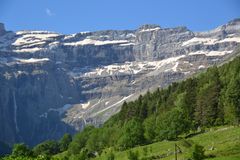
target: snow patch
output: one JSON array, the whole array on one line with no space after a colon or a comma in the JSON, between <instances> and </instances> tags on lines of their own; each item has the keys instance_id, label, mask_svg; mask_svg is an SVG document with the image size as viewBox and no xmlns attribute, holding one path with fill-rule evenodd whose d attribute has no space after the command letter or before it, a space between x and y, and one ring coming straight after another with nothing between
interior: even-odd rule
<instances>
[{"instance_id":1,"label":"snow patch","mask_svg":"<svg viewBox=\"0 0 240 160\"><path fill-rule=\"evenodd\" d=\"M54 34L59 35L55 33L54 32L46 31L31 31L27 30L23 30L21 31L17 31L16 33L17 35L30 34Z\"/></svg>"},{"instance_id":2,"label":"snow patch","mask_svg":"<svg viewBox=\"0 0 240 160\"><path fill-rule=\"evenodd\" d=\"M117 44L128 43L128 41L126 40L107 40L105 41L95 40L87 38L81 41L76 42L64 43L64 45L71 46L86 45L95 45L97 46L102 45L113 44Z\"/></svg>"},{"instance_id":3,"label":"snow patch","mask_svg":"<svg viewBox=\"0 0 240 160\"><path fill-rule=\"evenodd\" d=\"M104 109L97 112L92 115L92 117L94 117L99 114L114 107L115 106L120 104L135 94L131 94L131 95L124 97L119 101L105 108Z\"/></svg>"},{"instance_id":4,"label":"snow patch","mask_svg":"<svg viewBox=\"0 0 240 160\"><path fill-rule=\"evenodd\" d=\"M85 103L81 104L81 105L83 109L87 109L90 105L90 102Z\"/></svg>"},{"instance_id":5,"label":"snow patch","mask_svg":"<svg viewBox=\"0 0 240 160\"><path fill-rule=\"evenodd\" d=\"M203 54L204 55L208 52L204 51L197 51L195 52L191 52L187 54L190 55L202 55Z\"/></svg>"},{"instance_id":6,"label":"snow patch","mask_svg":"<svg viewBox=\"0 0 240 160\"><path fill-rule=\"evenodd\" d=\"M215 44L218 40L219 39L211 38L203 38L195 37L191 39L182 43L182 46L187 46L201 44L207 45L211 45Z\"/></svg>"},{"instance_id":7,"label":"snow patch","mask_svg":"<svg viewBox=\"0 0 240 160\"><path fill-rule=\"evenodd\" d=\"M50 42L49 46L55 46L60 44L60 42L56 41L51 43Z\"/></svg>"},{"instance_id":8,"label":"snow patch","mask_svg":"<svg viewBox=\"0 0 240 160\"><path fill-rule=\"evenodd\" d=\"M172 69L175 73L177 70L177 68L179 64L179 62L176 62L176 63Z\"/></svg>"},{"instance_id":9,"label":"snow patch","mask_svg":"<svg viewBox=\"0 0 240 160\"><path fill-rule=\"evenodd\" d=\"M232 52L232 50L230 51L201 51L191 52L187 55L199 55L214 56L223 56Z\"/></svg>"},{"instance_id":10,"label":"snow patch","mask_svg":"<svg viewBox=\"0 0 240 160\"><path fill-rule=\"evenodd\" d=\"M156 28L145 29L138 31L141 32L149 32L156 31L160 30L160 27L156 27Z\"/></svg>"},{"instance_id":11,"label":"snow patch","mask_svg":"<svg viewBox=\"0 0 240 160\"><path fill-rule=\"evenodd\" d=\"M42 62L49 61L49 58L44 58L38 59L34 58L26 59L22 59L16 58L17 61L21 63L38 63Z\"/></svg>"},{"instance_id":12,"label":"snow patch","mask_svg":"<svg viewBox=\"0 0 240 160\"><path fill-rule=\"evenodd\" d=\"M120 46L128 46L135 45L135 43L127 43L123 44L118 45Z\"/></svg>"},{"instance_id":13,"label":"snow patch","mask_svg":"<svg viewBox=\"0 0 240 160\"><path fill-rule=\"evenodd\" d=\"M19 52L35 52L45 49L39 46L45 45L48 41L52 40L50 41L56 40L54 39L60 35L55 33L44 31L18 31L20 32L16 32L17 38L13 43L12 41L12 46L13 46L16 48L12 51ZM35 46L37 47L34 47Z\"/></svg>"},{"instance_id":14,"label":"snow patch","mask_svg":"<svg viewBox=\"0 0 240 160\"><path fill-rule=\"evenodd\" d=\"M186 75L192 73L190 72L192 71L190 71L182 72Z\"/></svg>"},{"instance_id":15,"label":"snow patch","mask_svg":"<svg viewBox=\"0 0 240 160\"><path fill-rule=\"evenodd\" d=\"M127 38L134 37L136 37L136 35L132 33L130 33L126 35Z\"/></svg>"},{"instance_id":16,"label":"snow patch","mask_svg":"<svg viewBox=\"0 0 240 160\"><path fill-rule=\"evenodd\" d=\"M232 37L236 35L233 34L229 34L227 38L221 40L214 38L205 38L195 37L182 43L182 46L188 46L201 44L206 45L212 45L220 43L229 42L235 42L240 43L240 37Z\"/></svg>"},{"instance_id":17,"label":"snow patch","mask_svg":"<svg viewBox=\"0 0 240 160\"><path fill-rule=\"evenodd\" d=\"M228 42L235 42L240 43L240 37L228 37L230 38L226 38L220 41L219 42L219 43Z\"/></svg>"},{"instance_id":18,"label":"snow patch","mask_svg":"<svg viewBox=\"0 0 240 160\"><path fill-rule=\"evenodd\" d=\"M46 32L42 32L38 31L24 32L21 31L16 33L18 35L22 37L17 38L15 42L12 43L12 45L16 46L20 46L34 43L35 42L45 41L56 37L59 36L58 34Z\"/></svg>"},{"instance_id":19,"label":"snow patch","mask_svg":"<svg viewBox=\"0 0 240 160\"><path fill-rule=\"evenodd\" d=\"M198 68L198 69L202 69L206 67L204 65L200 65Z\"/></svg>"},{"instance_id":20,"label":"snow patch","mask_svg":"<svg viewBox=\"0 0 240 160\"><path fill-rule=\"evenodd\" d=\"M157 61L146 61L136 62L138 61L131 62L127 62L119 64L114 64L100 67L92 69L92 70L85 72L78 71L74 72L74 71L67 73L71 76L75 78L82 77L86 77L99 76L101 77L113 75L129 75L138 74L141 72L148 72L162 69L163 67L165 70L167 69L175 71L177 71L178 64L179 63L175 62L181 58L185 57L185 55L180 55L182 56L168 58L163 60Z\"/></svg>"},{"instance_id":21,"label":"snow patch","mask_svg":"<svg viewBox=\"0 0 240 160\"><path fill-rule=\"evenodd\" d=\"M233 51L211 51L206 54L208 56L223 56L232 52Z\"/></svg>"},{"instance_id":22,"label":"snow patch","mask_svg":"<svg viewBox=\"0 0 240 160\"><path fill-rule=\"evenodd\" d=\"M35 52L40 51L45 49L36 47L34 48L30 48L18 49L12 50L15 52L23 53L24 52Z\"/></svg>"}]
</instances>

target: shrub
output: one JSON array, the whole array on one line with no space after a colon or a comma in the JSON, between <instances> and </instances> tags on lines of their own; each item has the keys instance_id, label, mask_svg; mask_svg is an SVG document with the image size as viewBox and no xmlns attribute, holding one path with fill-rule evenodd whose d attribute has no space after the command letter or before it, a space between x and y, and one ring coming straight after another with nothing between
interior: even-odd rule
<instances>
[{"instance_id":1,"label":"shrub","mask_svg":"<svg viewBox=\"0 0 240 160\"><path fill-rule=\"evenodd\" d=\"M204 147L200 145L195 144L192 149L190 157L191 160L203 160L205 158L204 151Z\"/></svg>"},{"instance_id":2,"label":"shrub","mask_svg":"<svg viewBox=\"0 0 240 160\"><path fill-rule=\"evenodd\" d=\"M135 152L134 152L130 150L127 154L128 159L131 160L138 160L139 159L139 155L137 151Z\"/></svg>"}]
</instances>

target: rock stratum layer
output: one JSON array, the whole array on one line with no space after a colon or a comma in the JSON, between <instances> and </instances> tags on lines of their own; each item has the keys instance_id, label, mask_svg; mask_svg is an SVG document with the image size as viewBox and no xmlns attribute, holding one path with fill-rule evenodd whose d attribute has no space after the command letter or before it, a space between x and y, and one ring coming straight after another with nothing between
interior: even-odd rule
<instances>
[{"instance_id":1,"label":"rock stratum layer","mask_svg":"<svg viewBox=\"0 0 240 160\"><path fill-rule=\"evenodd\" d=\"M136 99L139 95L144 93L157 87L164 87L173 82L184 79L215 64L220 64L231 57L235 56L234 51L240 44L240 19L236 19L215 29L205 32L192 32L185 27L167 28L162 28L157 25L145 25L136 30L123 30L121 31L111 30L92 32L85 32L69 35L64 35L52 32L44 31L22 31L16 32L6 31L3 24L0 23L0 116L0 140L9 144L20 142L24 142L30 145L33 145L47 139L55 139L60 137L66 132L73 133L84 128L85 124L92 124L98 126L102 124L112 115L119 111L122 103L128 101Z\"/></svg>"}]
</instances>

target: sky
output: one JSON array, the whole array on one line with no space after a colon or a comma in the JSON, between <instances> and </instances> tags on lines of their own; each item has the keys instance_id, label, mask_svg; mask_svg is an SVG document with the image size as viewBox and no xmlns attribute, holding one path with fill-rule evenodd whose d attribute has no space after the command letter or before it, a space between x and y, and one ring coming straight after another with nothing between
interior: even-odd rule
<instances>
[{"instance_id":1,"label":"sky","mask_svg":"<svg viewBox=\"0 0 240 160\"><path fill-rule=\"evenodd\" d=\"M162 27L170 27L185 26L193 31L204 31L212 29L229 21L236 18L240 18L240 0L0 0L0 22L4 23L7 30L17 31L20 30L46 30L53 31L64 34L70 34L85 31L91 31L111 29L116 29L120 30L129 29L135 29L144 24L158 24Z\"/></svg>"}]
</instances>

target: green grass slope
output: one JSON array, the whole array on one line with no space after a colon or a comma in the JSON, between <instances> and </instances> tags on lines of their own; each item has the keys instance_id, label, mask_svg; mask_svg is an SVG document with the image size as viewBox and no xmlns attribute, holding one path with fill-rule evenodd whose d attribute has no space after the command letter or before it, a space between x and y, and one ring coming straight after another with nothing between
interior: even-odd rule
<instances>
[{"instance_id":1,"label":"green grass slope","mask_svg":"<svg viewBox=\"0 0 240 160\"><path fill-rule=\"evenodd\" d=\"M183 153L178 153L178 159L184 159L188 156L189 150L186 143L192 143L203 145L205 150L205 153L209 160L240 160L240 127L226 126L222 127L214 128L207 129L209 130L204 133L200 134L193 137L176 141L165 141L154 143L149 145L136 147L132 149L120 152L113 152L115 156L115 160L127 160L128 158L127 154L130 150L134 152L138 151L139 155L139 159L143 159L145 158L152 159L156 159L171 160L175 158L174 152L174 148L175 142L180 148ZM96 157L94 160L107 160L108 155L111 151L110 147L104 151L101 156Z\"/></svg>"}]
</instances>

